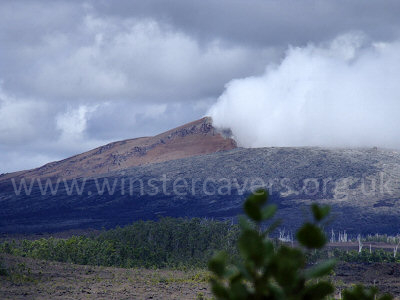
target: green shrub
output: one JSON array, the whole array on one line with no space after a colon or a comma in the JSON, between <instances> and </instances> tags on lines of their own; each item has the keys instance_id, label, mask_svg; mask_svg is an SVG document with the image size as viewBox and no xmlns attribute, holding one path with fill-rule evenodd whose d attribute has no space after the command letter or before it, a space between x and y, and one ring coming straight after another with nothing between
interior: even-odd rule
<instances>
[{"instance_id":1,"label":"green shrub","mask_svg":"<svg viewBox=\"0 0 400 300\"><path fill-rule=\"evenodd\" d=\"M314 221L305 223L297 232L296 238L302 248L290 247L284 244L276 245L267 236L277 227L277 222L273 222L264 230L260 229L263 222L271 220L277 209L275 205L266 205L268 197L267 191L259 190L248 198L244 205L244 209L249 219L241 219L241 231L238 242L238 249L242 259L233 264L228 264L228 255L225 251L218 253L209 263L209 268L213 275L211 279L212 292L217 299L309 299L326 299L334 294L334 286L327 278L334 268L335 260L327 260L307 267L306 252L320 249L326 244L326 236L320 228L329 212L329 206L321 207L315 204L312 207ZM377 298L377 289L366 289L360 285L354 288L343 292L343 300L362 299L393 299L387 295Z\"/></svg>"}]
</instances>

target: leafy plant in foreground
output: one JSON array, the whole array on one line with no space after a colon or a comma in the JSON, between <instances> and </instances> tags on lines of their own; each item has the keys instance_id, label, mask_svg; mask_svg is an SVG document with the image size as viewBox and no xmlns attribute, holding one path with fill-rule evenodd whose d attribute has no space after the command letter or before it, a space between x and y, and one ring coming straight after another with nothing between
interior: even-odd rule
<instances>
[{"instance_id":1,"label":"leafy plant in foreground","mask_svg":"<svg viewBox=\"0 0 400 300\"><path fill-rule=\"evenodd\" d=\"M323 248L326 242L326 238L320 226L330 210L326 205L322 207L315 204L312 206L313 222L307 222L297 231L296 238L302 248L295 248L282 244L277 246L268 237L269 233L276 228L277 222L272 223L267 229L261 231L261 223L272 219L277 209L276 205L266 205L268 197L267 191L259 190L248 198L244 205L245 212L249 219L241 219L241 232L238 242L238 247L242 260L234 264L228 264L228 256L226 252L221 252L209 261L209 268L213 274L211 281L212 291L217 299L326 299L333 296L334 290L333 284L325 278L334 270L335 261L330 259L307 268L306 252ZM362 299L377 299L384 300L393 298L387 295L377 298L377 289L366 289L360 285L352 289L343 291L343 300Z\"/></svg>"}]
</instances>

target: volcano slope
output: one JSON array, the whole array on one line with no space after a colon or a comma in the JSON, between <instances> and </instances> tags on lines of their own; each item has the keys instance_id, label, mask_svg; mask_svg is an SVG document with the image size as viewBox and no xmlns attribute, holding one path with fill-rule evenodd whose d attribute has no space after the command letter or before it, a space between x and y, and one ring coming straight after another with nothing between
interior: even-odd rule
<instances>
[{"instance_id":1,"label":"volcano slope","mask_svg":"<svg viewBox=\"0 0 400 300\"><path fill-rule=\"evenodd\" d=\"M51 195L50 190L44 193L44 182L41 187L36 179L26 180L28 189L32 181L32 192L28 195L22 191L17 195L10 179L0 181L0 229L1 233L24 232L42 232L59 231L74 228L100 228L127 224L140 219L156 219L162 216L231 219L242 213L242 204L247 194L252 190L262 186L270 190L271 200L279 205L278 217L282 217L286 222L281 225L288 230L293 230L308 217L308 206L314 201L331 205L332 211L330 223L326 225L326 229L345 230L349 233L398 233L400 226L400 157L397 151L372 149L277 148L238 148L229 150L130 167L89 178L59 180L58 190ZM71 184L76 184L80 189L71 191ZM15 185L19 188L20 178L16 178ZM52 178L51 183L55 186L58 178Z\"/></svg>"},{"instance_id":2,"label":"volcano slope","mask_svg":"<svg viewBox=\"0 0 400 300\"><path fill-rule=\"evenodd\" d=\"M82 177L88 177L136 166L182 158L232 149L236 148L236 142L229 137L230 132L217 130L212 125L212 120L208 116L201 119L191 122L155 136L138 138L115 142L102 146L92 150L60 161L49 163L39 168L13 173L0 175L0 181L10 180L12 178L57 178L70 179Z\"/></svg>"}]
</instances>

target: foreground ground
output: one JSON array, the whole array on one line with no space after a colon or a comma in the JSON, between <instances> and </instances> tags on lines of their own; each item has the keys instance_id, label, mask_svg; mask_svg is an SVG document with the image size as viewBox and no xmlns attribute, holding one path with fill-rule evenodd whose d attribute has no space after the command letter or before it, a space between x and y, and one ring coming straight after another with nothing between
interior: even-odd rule
<instances>
[{"instance_id":1,"label":"foreground ground","mask_svg":"<svg viewBox=\"0 0 400 300\"><path fill-rule=\"evenodd\" d=\"M0 276L0 299L195 299L212 298L207 281L207 273L203 271L151 270L143 269L127 269L85 266L45 261L0 254L4 265L11 271L8 276ZM339 291L346 286L360 282L370 286L374 285L378 287L380 291L391 293L400 299L400 265L391 263L383 264L360 264L340 263L336 269L334 279Z\"/></svg>"},{"instance_id":2,"label":"foreground ground","mask_svg":"<svg viewBox=\"0 0 400 300\"><path fill-rule=\"evenodd\" d=\"M7 268L12 268L11 277L0 276L0 299L194 299L199 298L203 295L207 297L211 296L208 288L207 273L202 271L149 270L143 269L127 269L85 266L31 259L0 254L3 258Z\"/></svg>"}]
</instances>

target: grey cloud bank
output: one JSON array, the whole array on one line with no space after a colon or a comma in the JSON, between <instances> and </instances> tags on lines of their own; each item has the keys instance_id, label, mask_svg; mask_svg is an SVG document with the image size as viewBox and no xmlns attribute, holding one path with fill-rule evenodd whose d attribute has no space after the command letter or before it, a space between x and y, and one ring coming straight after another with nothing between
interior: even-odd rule
<instances>
[{"instance_id":1,"label":"grey cloud bank","mask_svg":"<svg viewBox=\"0 0 400 300\"><path fill-rule=\"evenodd\" d=\"M287 85L297 78L303 83L299 69L303 66L312 79L320 75L326 79L317 93L329 92L329 81L341 85L346 79L336 80L335 72L344 72L349 80L358 82L358 86L369 83L374 76L363 70L379 65L378 71L397 76L396 70L390 71L389 64L398 58L395 53L389 59L390 48L395 52L400 34L400 3L396 1L365 2L359 1L217 1L44 1L1 1L0 15L0 173L35 167L47 162L75 154L114 140L154 134L203 116L214 103L213 112L222 107L221 101L240 81L240 91L244 90L243 85L269 77L285 76L283 66L292 67L290 78L284 78ZM329 60L322 52L329 48L325 44L343 34L355 31L362 32L366 40L359 48L355 47L354 61L357 66L351 67L353 59L331 58L330 62L339 66L327 67ZM386 105L382 106L380 113L388 117L386 129L392 124L390 135L377 142L388 146L396 124L392 112L398 108L395 96L399 95L393 80L382 82L374 82L375 90L388 84ZM284 144L281 139L294 138L293 144L318 144L318 135L304 140L304 133L284 134L273 142ZM241 138L244 128L234 128L237 136L243 144L254 146L267 144L257 134L249 136L247 141ZM262 107L273 104L282 109L300 100L287 100L286 104L275 98L262 101ZM376 108L370 92L364 91L370 103L362 109L370 111ZM313 60L314 55L327 65L312 64L314 72L307 68L309 59ZM220 114L214 116L218 124L229 125L229 121ZM275 94L282 90L282 86L268 86ZM233 101L253 103L239 95ZM369 63L363 62L375 53L379 57ZM328 101L332 101L333 97L346 95L344 90L340 95L333 93ZM386 45L386 50L379 48L372 45ZM262 94L261 88L255 88L254 93ZM336 141L346 143L339 135ZM294 106L287 114L295 114ZM316 116L310 115L310 120L318 120ZM360 119L368 113L358 113ZM335 105L335 113L342 113ZM360 105L359 101L347 105ZM324 128L329 129L329 119ZM347 86L348 90L353 90L354 86ZM330 50L333 56L339 53ZM299 62L294 62L296 54ZM307 86L312 90L310 81Z\"/></svg>"}]
</instances>

